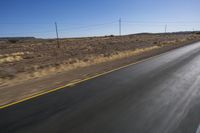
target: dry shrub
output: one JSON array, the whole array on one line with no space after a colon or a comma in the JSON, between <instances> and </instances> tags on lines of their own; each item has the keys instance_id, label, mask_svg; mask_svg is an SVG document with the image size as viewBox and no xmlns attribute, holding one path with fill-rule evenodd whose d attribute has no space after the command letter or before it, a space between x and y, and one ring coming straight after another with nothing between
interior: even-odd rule
<instances>
[{"instance_id":1,"label":"dry shrub","mask_svg":"<svg viewBox=\"0 0 200 133\"><path fill-rule=\"evenodd\" d=\"M14 78L16 74L16 70L12 68L6 68L4 69L0 68L0 79L13 79Z\"/></svg>"},{"instance_id":2,"label":"dry shrub","mask_svg":"<svg viewBox=\"0 0 200 133\"><path fill-rule=\"evenodd\" d=\"M0 58L12 56L21 56L25 54L25 52L17 52L15 53L6 54L2 54L1 53Z\"/></svg>"},{"instance_id":3,"label":"dry shrub","mask_svg":"<svg viewBox=\"0 0 200 133\"><path fill-rule=\"evenodd\" d=\"M60 72L73 70L82 67L86 67L92 65L115 60L137 55L142 54L149 51L158 49L162 47L168 46L175 45L187 42L191 39L199 38L198 35L184 35L178 34L167 35L158 34L160 35L143 34L141 35L133 35L120 37L114 36L88 38L84 38L62 39L60 42L63 48L57 49L55 40L40 40L24 41L23 43L9 44L10 45L4 44L0 45L0 53L1 51L0 60L0 67L3 66L3 67L7 66L12 67L11 64L15 64L14 66L17 71L16 75L16 79L25 80L44 76ZM24 52L28 50L30 52ZM25 71L19 71L23 69ZM2 47L7 46L4 48ZM17 63L14 62L18 61ZM15 63L9 63L13 62Z\"/></svg>"},{"instance_id":4,"label":"dry shrub","mask_svg":"<svg viewBox=\"0 0 200 133\"><path fill-rule=\"evenodd\" d=\"M26 79L42 77L48 75L60 72L73 70L78 68L85 67L92 65L101 63L115 60L127 57L141 54L149 51L154 50L160 48L157 46L153 46L153 47L138 49L136 49L132 51L119 52L114 55L106 56L102 55L94 57L89 57L86 59L82 60L78 60L78 58L75 62L74 60L70 60L68 63L66 62L62 64L57 65L56 67L54 66L49 66L48 68L44 67L45 68L41 69L37 66L34 66L35 70L36 71L30 74L27 74L25 77L24 75L22 76L27 78ZM71 62L73 61L73 63Z\"/></svg>"},{"instance_id":5,"label":"dry shrub","mask_svg":"<svg viewBox=\"0 0 200 133\"><path fill-rule=\"evenodd\" d=\"M7 63L19 61L23 60L23 57L26 53L26 55L31 53L29 52L15 52L17 53L5 54L1 54L0 57L0 64L5 63Z\"/></svg>"},{"instance_id":6,"label":"dry shrub","mask_svg":"<svg viewBox=\"0 0 200 133\"><path fill-rule=\"evenodd\" d=\"M10 57L5 57L0 59L0 64L5 63L12 62L19 61L23 59L22 56L8 56Z\"/></svg>"}]
</instances>

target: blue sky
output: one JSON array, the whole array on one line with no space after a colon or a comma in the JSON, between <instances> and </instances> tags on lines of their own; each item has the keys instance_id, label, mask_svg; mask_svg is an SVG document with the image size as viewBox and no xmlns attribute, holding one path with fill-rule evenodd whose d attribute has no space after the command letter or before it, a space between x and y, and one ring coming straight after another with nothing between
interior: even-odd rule
<instances>
[{"instance_id":1,"label":"blue sky","mask_svg":"<svg viewBox=\"0 0 200 133\"><path fill-rule=\"evenodd\" d=\"M196 30L200 30L200 7L199 9L200 1L198 0L0 0L0 37L9 36L32 36L48 38L55 37L55 33L54 22L56 21L58 24L59 33L60 37L68 37L91 36L118 34L118 19L122 17L122 33L127 34L143 32L163 32L166 24L169 32L177 31Z\"/></svg>"}]
</instances>

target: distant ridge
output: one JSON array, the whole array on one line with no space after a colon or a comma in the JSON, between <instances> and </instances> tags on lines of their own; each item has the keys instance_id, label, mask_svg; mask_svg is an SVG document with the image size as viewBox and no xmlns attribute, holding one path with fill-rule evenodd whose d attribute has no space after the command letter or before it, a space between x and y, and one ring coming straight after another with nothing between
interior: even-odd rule
<instances>
[{"instance_id":1,"label":"distant ridge","mask_svg":"<svg viewBox=\"0 0 200 133\"><path fill-rule=\"evenodd\" d=\"M178 32L174 32L160 33L150 33L146 32L145 34L145 32L143 33L129 34L129 36L132 35L151 35L164 34L194 34L192 33L196 34L200 34L200 31L182 31Z\"/></svg>"},{"instance_id":2,"label":"distant ridge","mask_svg":"<svg viewBox=\"0 0 200 133\"><path fill-rule=\"evenodd\" d=\"M0 37L0 40L28 40L37 39L35 37Z\"/></svg>"}]
</instances>

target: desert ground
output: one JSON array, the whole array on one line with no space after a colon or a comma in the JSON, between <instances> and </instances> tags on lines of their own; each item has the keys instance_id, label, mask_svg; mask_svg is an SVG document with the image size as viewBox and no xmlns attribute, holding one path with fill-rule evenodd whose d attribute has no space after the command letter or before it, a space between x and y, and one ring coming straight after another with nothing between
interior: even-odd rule
<instances>
[{"instance_id":1,"label":"desert ground","mask_svg":"<svg viewBox=\"0 0 200 133\"><path fill-rule=\"evenodd\" d=\"M56 39L38 39L34 38L22 39L0 39L0 106L26 97L41 92L79 80L104 72L117 68L130 63L139 61L155 55L160 54L179 47L200 41L200 36L198 32L181 32L179 33L153 34L144 33L146 34L138 34L122 36L112 36L80 38L73 38L59 39L59 46L57 43Z\"/></svg>"}]
</instances>

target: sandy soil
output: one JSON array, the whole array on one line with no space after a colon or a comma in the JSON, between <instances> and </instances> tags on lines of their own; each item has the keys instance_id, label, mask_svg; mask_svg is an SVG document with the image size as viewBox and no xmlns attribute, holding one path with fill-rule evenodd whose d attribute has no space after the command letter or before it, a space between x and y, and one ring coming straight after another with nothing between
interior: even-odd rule
<instances>
[{"instance_id":1,"label":"sandy soil","mask_svg":"<svg viewBox=\"0 0 200 133\"><path fill-rule=\"evenodd\" d=\"M97 37L89 38L67 39L60 39L60 49L54 40L45 40L37 39L12 41L12 40L0 41L0 105L2 105L16 101L39 92L47 91L56 87L62 86L68 83L83 79L112 69L156 55L193 42L200 41L200 37L198 34L188 33L178 33L174 34L148 34L132 35L120 37Z\"/></svg>"}]
</instances>

